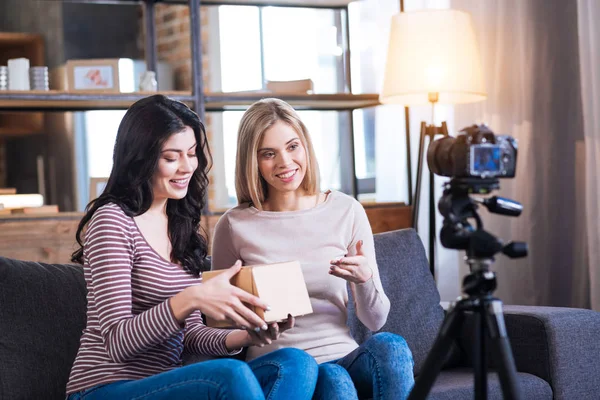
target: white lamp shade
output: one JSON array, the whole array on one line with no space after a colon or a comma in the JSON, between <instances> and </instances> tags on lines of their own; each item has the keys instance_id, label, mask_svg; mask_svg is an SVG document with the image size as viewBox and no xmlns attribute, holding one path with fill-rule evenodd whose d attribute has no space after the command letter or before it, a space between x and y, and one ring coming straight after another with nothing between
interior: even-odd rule
<instances>
[{"instance_id":1,"label":"white lamp shade","mask_svg":"<svg viewBox=\"0 0 600 400\"><path fill-rule=\"evenodd\" d=\"M383 86L379 102L409 105L428 104L428 93L438 93L438 102L444 104L454 104L480 101L486 98L480 63L480 56L470 14L461 11L449 9L445 10L429 10L399 13L392 18L392 23Z\"/></svg>"}]
</instances>

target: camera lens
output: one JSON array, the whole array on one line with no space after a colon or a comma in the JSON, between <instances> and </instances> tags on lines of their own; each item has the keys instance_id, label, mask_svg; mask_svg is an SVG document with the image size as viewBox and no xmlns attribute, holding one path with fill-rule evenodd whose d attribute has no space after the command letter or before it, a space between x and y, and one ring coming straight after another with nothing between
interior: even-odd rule
<instances>
[{"instance_id":1,"label":"camera lens","mask_svg":"<svg viewBox=\"0 0 600 400\"><path fill-rule=\"evenodd\" d=\"M437 175L446 176L454 176L454 165L452 157L452 147L456 140L454 137L447 136L430 143L427 153L427 162L430 170Z\"/></svg>"}]
</instances>

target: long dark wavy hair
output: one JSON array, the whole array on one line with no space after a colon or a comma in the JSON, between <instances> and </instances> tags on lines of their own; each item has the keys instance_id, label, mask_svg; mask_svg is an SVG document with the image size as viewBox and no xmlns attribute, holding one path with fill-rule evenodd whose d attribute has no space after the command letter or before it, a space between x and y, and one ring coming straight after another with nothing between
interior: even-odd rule
<instances>
[{"instance_id":1,"label":"long dark wavy hair","mask_svg":"<svg viewBox=\"0 0 600 400\"><path fill-rule=\"evenodd\" d=\"M198 166L189 182L187 195L182 199L168 199L166 209L168 220L168 232L172 247L171 261L182 265L185 271L196 276L203 272L204 260L207 254L208 245L204 236L200 234L200 220L205 201L208 182L208 172L213 163L208 144L204 126L197 115L184 104L161 95L154 95L138 101L131 106L123 117L118 130L113 156L113 166L106 187L100 196L89 203L86 208L86 213L79 224L76 235L76 239L80 247L72 255L72 261L83 264L83 246L82 233L98 208L108 203L114 203L120 206L128 216L133 217L146 213L153 201L152 178L157 168L162 147L171 135L181 132L188 126L194 131L197 147Z\"/></svg>"}]
</instances>

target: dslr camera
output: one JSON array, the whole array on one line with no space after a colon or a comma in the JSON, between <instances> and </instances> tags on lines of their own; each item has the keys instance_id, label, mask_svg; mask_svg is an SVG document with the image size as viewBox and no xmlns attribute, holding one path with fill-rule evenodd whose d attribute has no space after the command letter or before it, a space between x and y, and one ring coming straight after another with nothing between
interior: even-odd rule
<instances>
[{"instance_id":1,"label":"dslr camera","mask_svg":"<svg viewBox=\"0 0 600 400\"><path fill-rule=\"evenodd\" d=\"M448 136L431 142L427 152L427 160L430 170L437 175L459 178L478 178L482 179L511 178L515 177L517 154L517 145L515 139L507 135L495 135L486 125L473 125L460 131L461 133L456 138Z\"/></svg>"}]
</instances>

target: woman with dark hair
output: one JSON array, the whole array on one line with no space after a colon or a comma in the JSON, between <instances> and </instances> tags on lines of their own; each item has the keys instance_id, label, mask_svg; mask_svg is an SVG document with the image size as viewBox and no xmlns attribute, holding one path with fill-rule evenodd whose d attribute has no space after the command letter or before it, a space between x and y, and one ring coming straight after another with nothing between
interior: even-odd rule
<instances>
[{"instance_id":1,"label":"woman with dark hair","mask_svg":"<svg viewBox=\"0 0 600 400\"><path fill-rule=\"evenodd\" d=\"M267 310L269 306L259 299L231 285L229 281L240 269L241 263L237 262L222 275L200 284L200 273L206 269L207 241L199 232L211 159L204 128L197 115L185 105L161 95L156 95L138 101L130 107L120 124L114 149L112 170L104 192L89 204L76 235L80 248L73 253L72 260L83 264L87 290L87 322L67 386L68 399L180 398L257 399L269 398L311 399L317 378L317 363L306 353L297 349L287 349L267 355L247 364L239 360L224 358L182 366L182 351L203 355L224 356L238 354L243 347L268 345L280 335L242 303L248 303ZM215 319L233 321L243 329L229 330L209 328L203 324L201 312ZM277 326L277 332L285 331L295 324L291 318Z\"/></svg>"}]
</instances>

